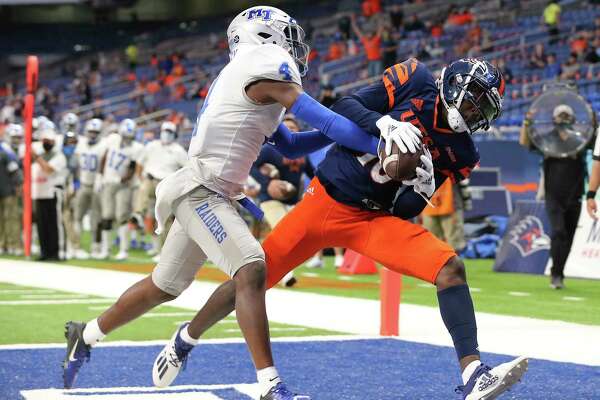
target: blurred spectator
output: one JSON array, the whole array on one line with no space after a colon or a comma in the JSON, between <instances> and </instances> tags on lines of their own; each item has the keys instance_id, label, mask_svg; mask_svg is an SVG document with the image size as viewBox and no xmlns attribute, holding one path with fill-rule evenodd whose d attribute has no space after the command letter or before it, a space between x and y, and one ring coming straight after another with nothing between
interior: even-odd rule
<instances>
[{"instance_id":1,"label":"blurred spectator","mask_svg":"<svg viewBox=\"0 0 600 400\"><path fill-rule=\"evenodd\" d=\"M585 61L589 63L596 63L600 62L600 36L596 36L590 48L585 57Z\"/></svg>"},{"instance_id":2,"label":"blurred spectator","mask_svg":"<svg viewBox=\"0 0 600 400\"><path fill-rule=\"evenodd\" d=\"M468 180L453 184L450 180L446 180L436 192L430 202L436 207L427 206L423 211L423 226L441 240L446 242L453 247L455 251L459 252L466 247L466 243L464 233L464 211L470 210L472 207L471 197L468 185Z\"/></svg>"},{"instance_id":3,"label":"blurred spectator","mask_svg":"<svg viewBox=\"0 0 600 400\"><path fill-rule=\"evenodd\" d=\"M585 57L585 55L588 45L585 33L580 33L582 34L577 35L574 40L572 40L570 44L571 54L575 55L578 60L583 60Z\"/></svg>"},{"instance_id":4,"label":"blurred spectator","mask_svg":"<svg viewBox=\"0 0 600 400\"><path fill-rule=\"evenodd\" d=\"M158 68L158 57L156 53L154 53L151 55L150 64L151 66L155 68Z\"/></svg>"},{"instance_id":5,"label":"blurred spectator","mask_svg":"<svg viewBox=\"0 0 600 400\"><path fill-rule=\"evenodd\" d=\"M333 85L329 84L323 86L321 92L319 100L321 104L328 108L332 105L339 99L338 95L334 94L334 90Z\"/></svg>"},{"instance_id":6,"label":"blurred spectator","mask_svg":"<svg viewBox=\"0 0 600 400\"><path fill-rule=\"evenodd\" d=\"M403 21L404 17L404 14L402 10L401 5L397 4L394 4L389 7L389 13L391 25L394 31L397 32L402 28Z\"/></svg>"},{"instance_id":7,"label":"blurred spectator","mask_svg":"<svg viewBox=\"0 0 600 400\"><path fill-rule=\"evenodd\" d=\"M547 61L547 57L545 53L544 46L542 43L539 43L535 45L534 50L530 58L530 66L533 68L545 68Z\"/></svg>"},{"instance_id":8,"label":"blurred spectator","mask_svg":"<svg viewBox=\"0 0 600 400\"><path fill-rule=\"evenodd\" d=\"M416 14L415 14L410 17L410 18L408 22L406 23L404 27L405 31L409 32L418 31L424 31L426 28L425 24L420 20Z\"/></svg>"},{"instance_id":9,"label":"blurred spectator","mask_svg":"<svg viewBox=\"0 0 600 400\"><path fill-rule=\"evenodd\" d=\"M546 66L544 70L544 79L552 79L558 77L561 73L561 66L556 57L555 53L549 53L547 57L547 61Z\"/></svg>"},{"instance_id":10,"label":"blurred spectator","mask_svg":"<svg viewBox=\"0 0 600 400\"><path fill-rule=\"evenodd\" d=\"M443 25L440 23L433 23L431 26L430 30L430 34L433 39L439 39L443 34Z\"/></svg>"},{"instance_id":11,"label":"blurred spectator","mask_svg":"<svg viewBox=\"0 0 600 400\"><path fill-rule=\"evenodd\" d=\"M579 64L575 55L571 54L568 59L561 67L561 72L560 79L565 80L573 79L577 79L579 76L580 64Z\"/></svg>"},{"instance_id":12,"label":"blurred spectator","mask_svg":"<svg viewBox=\"0 0 600 400\"><path fill-rule=\"evenodd\" d=\"M469 9L465 8L460 10L454 6L450 9L446 24L448 26L460 26L467 25L473 22L474 19L472 14Z\"/></svg>"},{"instance_id":13,"label":"blurred spectator","mask_svg":"<svg viewBox=\"0 0 600 400\"><path fill-rule=\"evenodd\" d=\"M342 36L346 40L350 38L351 23L351 19L346 15L342 15L338 20L338 29Z\"/></svg>"},{"instance_id":14,"label":"blurred spectator","mask_svg":"<svg viewBox=\"0 0 600 400\"><path fill-rule=\"evenodd\" d=\"M558 41L560 20L561 8L558 2L550 0L547 4L543 12L543 22L546 26L551 37L550 43L554 44Z\"/></svg>"},{"instance_id":15,"label":"blurred spectator","mask_svg":"<svg viewBox=\"0 0 600 400\"><path fill-rule=\"evenodd\" d=\"M392 32L388 29L384 29L381 36L382 40L381 44L382 50L382 55L383 69L387 68L395 64L397 60L397 45L398 41L394 40Z\"/></svg>"},{"instance_id":16,"label":"blurred spectator","mask_svg":"<svg viewBox=\"0 0 600 400\"><path fill-rule=\"evenodd\" d=\"M134 70L137 66L138 60L138 49L136 45L132 43L126 48L125 52L129 66L130 70Z\"/></svg>"},{"instance_id":17,"label":"blurred spectator","mask_svg":"<svg viewBox=\"0 0 600 400\"><path fill-rule=\"evenodd\" d=\"M367 17L368 18L381 12L381 0L363 0L361 7L363 16Z\"/></svg>"},{"instance_id":18,"label":"blurred spectator","mask_svg":"<svg viewBox=\"0 0 600 400\"><path fill-rule=\"evenodd\" d=\"M510 68L506 66L506 63L503 58L498 58L500 59L495 60L494 64L502 74L502 75L506 82L511 82L514 76Z\"/></svg>"},{"instance_id":19,"label":"blurred spectator","mask_svg":"<svg viewBox=\"0 0 600 400\"><path fill-rule=\"evenodd\" d=\"M332 61L340 59L344 57L346 52L344 42L343 42L341 33L337 32L335 35L333 40L330 44L328 53L326 59L328 61Z\"/></svg>"},{"instance_id":20,"label":"blurred spectator","mask_svg":"<svg viewBox=\"0 0 600 400\"><path fill-rule=\"evenodd\" d=\"M383 72L382 66L381 41L381 34L383 30L383 25L381 21L378 21L378 25L376 33L371 31L366 35L361 31L356 22L356 19L353 13L352 18L352 29L363 45L368 62L368 77L377 76Z\"/></svg>"}]
</instances>

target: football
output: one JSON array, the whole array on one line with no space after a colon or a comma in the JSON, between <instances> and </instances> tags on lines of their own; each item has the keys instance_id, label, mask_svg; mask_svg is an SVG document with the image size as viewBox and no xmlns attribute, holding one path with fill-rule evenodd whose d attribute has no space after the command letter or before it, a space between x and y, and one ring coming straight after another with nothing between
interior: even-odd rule
<instances>
[{"instance_id":1,"label":"football","mask_svg":"<svg viewBox=\"0 0 600 400\"><path fill-rule=\"evenodd\" d=\"M413 179L416 175L416 169L421 163L420 156L424 154L422 144L416 153L402 153L397 145L393 142L391 154L387 155L385 153L385 146L383 143L380 147L379 154L383 170L391 179L398 181Z\"/></svg>"}]
</instances>

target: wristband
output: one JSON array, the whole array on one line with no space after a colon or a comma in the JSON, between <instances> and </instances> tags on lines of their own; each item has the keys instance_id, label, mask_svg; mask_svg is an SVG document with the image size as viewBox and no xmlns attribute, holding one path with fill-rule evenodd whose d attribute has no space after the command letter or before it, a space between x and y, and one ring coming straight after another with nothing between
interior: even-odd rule
<instances>
[{"instance_id":1,"label":"wristband","mask_svg":"<svg viewBox=\"0 0 600 400\"><path fill-rule=\"evenodd\" d=\"M589 190L586 195L586 199L595 199L596 193L596 191Z\"/></svg>"}]
</instances>

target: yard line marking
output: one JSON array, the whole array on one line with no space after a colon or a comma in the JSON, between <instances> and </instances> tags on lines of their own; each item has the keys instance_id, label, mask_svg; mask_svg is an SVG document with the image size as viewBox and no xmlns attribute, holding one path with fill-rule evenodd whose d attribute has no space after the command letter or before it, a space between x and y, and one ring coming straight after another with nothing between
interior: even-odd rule
<instances>
[{"instance_id":1,"label":"yard line marking","mask_svg":"<svg viewBox=\"0 0 600 400\"><path fill-rule=\"evenodd\" d=\"M111 303L115 301L115 299L64 299L62 300L26 300L4 301L0 301L0 306L5 305L45 305L68 304L82 304L105 303Z\"/></svg>"},{"instance_id":2,"label":"yard line marking","mask_svg":"<svg viewBox=\"0 0 600 400\"><path fill-rule=\"evenodd\" d=\"M196 314L192 312L166 312L164 313L147 313L141 316L142 318L165 317L176 317L193 316Z\"/></svg>"},{"instance_id":3,"label":"yard line marking","mask_svg":"<svg viewBox=\"0 0 600 400\"><path fill-rule=\"evenodd\" d=\"M428 288L433 288L436 286L428 283L420 283L416 285L419 287L426 288L430 289Z\"/></svg>"},{"instance_id":4,"label":"yard line marking","mask_svg":"<svg viewBox=\"0 0 600 400\"><path fill-rule=\"evenodd\" d=\"M218 321L217 324L237 324L237 320L220 320L222 321ZM172 324L176 325L180 325L184 323L191 322L188 320L184 321L176 321ZM190 315L194 315L196 314L192 314Z\"/></svg>"},{"instance_id":5,"label":"yard line marking","mask_svg":"<svg viewBox=\"0 0 600 400\"><path fill-rule=\"evenodd\" d=\"M46 293L48 294L57 293L57 291L48 289L0 289L0 294L37 294Z\"/></svg>"},{"instance_id":6,"label":"yard line marking","mask_svg":"<svg viewBox=\"0 0 600 400\"><path fill-rule=\"evenodd\" d=\"M508 292L509 295L517 297L526 297L531 296L531 293L525 292L509 291L511 292Z\"/></svg>"},{"instance_id":7,"label":"yard line marking","mask_svg":"<svg viewBox=\"0 0 600 400\"><path fill-rule=\"evenodd\" d=\"M470 288L468 289L472 292L480 292L483 290L479 288L468 287Z\"/></svg>"},{"instance_id":8,"label":"yard line marking","mask_svg":"<svg viewBox=\"0 0 600 400\"><path fill-rule=\"evenodd\" d=\"M585 300L585 299L581 297L569 296L565 296L564 295L563 300L572 301L581 301Z\"/></svg>"},{"instance_id":9,"label":"yard line marking","mask_svg":"<svg viewBox=\"0 0 600 400\"><path fill-rule=\"evenodd\" d=\"M319 274L310 272L304 272L300 274L301 276L310 277L312 278L319 277Z\"/></svg>"},{"instance_id":10,"label":"yard line marking","mask_svg":"<svg viewBox=\"0 0 600 400\"><path fill-rule=\"evenodd\" d=\"M354 280L354 278L349 276L339 276L338 279L341 280L346 281L350 281Z\"/></svg>"},{"instance_id":11,"label":"yard line marking","mask_svg":"<svg viewBox=\"0 0 600 400\"><path fill-rule=\"evenodd\" d=\"M82 294L53 294L48 295L42 294L31 294L29 295L22 295L18 296L22 299L27 300L42 299L40 300L63 299L80 299L92 297L90 295Z\"/></svg>"}]
</instances>

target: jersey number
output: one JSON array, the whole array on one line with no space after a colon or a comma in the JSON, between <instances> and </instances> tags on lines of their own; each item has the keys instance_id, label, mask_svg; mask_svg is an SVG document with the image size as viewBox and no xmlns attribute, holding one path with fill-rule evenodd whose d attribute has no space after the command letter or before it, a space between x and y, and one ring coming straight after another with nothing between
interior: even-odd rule
<instances>
[{"instance_id":1,"label":"jersey number","mask_svg":"<svg viewBox=\"0 0 600 400\"><path fill-rule=\"evenodd\" d=\"M292 76L290 70L289 64L287 62L283 62L280 66L278 71L281 76L282 74L283 79L287 81L291 81L292 80Z\"/></svg>"},{"instance_id":2,"label":"jersey number","mask_svg":"<svg viewBox=\"0 0 600 400\"><path fill-rule=\"evenodd\" d=\"M368 153L356 158L363 167L371 163L373 163L370 174L372 180L379 184L384 184L392 180L383 170L380 162L379 161L377 156Z\"/></svg>"},{"instance_id":3,"label":"jersey number","mask_svg":"<svg viewBox=\"0 0 600 400\"><path fill-rule=\"evenodd\" d=\"M98 159L96 155L94 154L82 154L80 158L81 168L82 170L87 171L94 172L97 170L98 164Z\"/></svg>"},{"instance_id":4,"label":"jersey number","mask_svg":"<svg viewBox=\"0 0 600 400\"><path fill-rule=\"evenodd\" d=\"M123 163L127 158L128 157L124 154L113 151L109 159L109 167L113 169L118 171Z\"/></svg>"}]
</instances>

